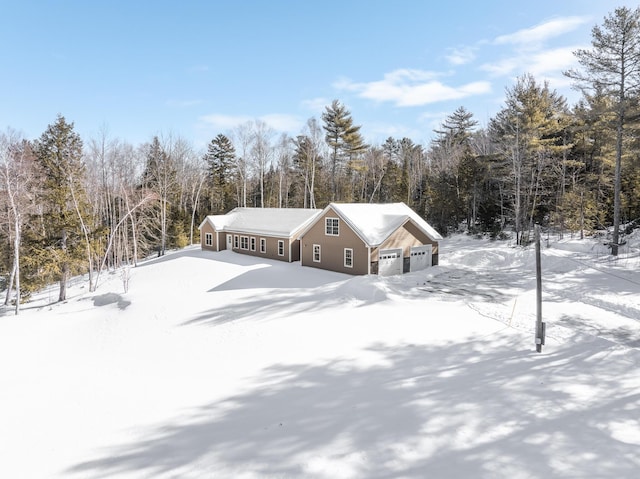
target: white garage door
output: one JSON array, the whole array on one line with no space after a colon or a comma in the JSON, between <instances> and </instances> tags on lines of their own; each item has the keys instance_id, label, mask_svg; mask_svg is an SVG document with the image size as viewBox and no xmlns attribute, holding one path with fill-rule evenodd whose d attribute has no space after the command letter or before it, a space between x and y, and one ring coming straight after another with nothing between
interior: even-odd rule
<instances>
[{"instance_id":1,"label":"white garage door","mask_svg":"<svg viewBox=\"0 0 640 479\"><path fill-rule=\"evenodd\" d=\"M410 257L410 272L422 270L432 265L432 245L425 245L421 246L415 246L411 248Z\"/></svg>"},{"instance_id":2,"label":"white garage door","mask_svg":"<svg viewBox=\"0 0 640 479\"><path fill-rule=\"evenodd\" d=\"M379 255L378 274L382 276L387 276L399 274L402 274L403 270L403 262L402 249L394 249L392 250L381 250Z\"/></svg>"}]
</instances>

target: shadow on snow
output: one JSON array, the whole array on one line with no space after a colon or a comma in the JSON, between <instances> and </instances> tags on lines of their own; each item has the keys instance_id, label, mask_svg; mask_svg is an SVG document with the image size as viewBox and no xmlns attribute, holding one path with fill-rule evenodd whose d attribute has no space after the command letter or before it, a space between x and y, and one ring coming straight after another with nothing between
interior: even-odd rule
<instances>
[{"instance_id":1,"label":"shadow on snow","mask_svg":"<svg viewBox=\"0 0 640 479\"><path fill-rule=\"evenodd\" d=\"M102 479L122 473L142 477L200 477L204 474L223 477L365 477L373 479L444 477L493 478L497 477L558 478L593 477L635 478L640 467L637 438L628 441L616 435L616 424L637 421L637 411L640 406L640 388L636 382L620 379L631 373L625 361L600 361L611 345L603 340L568 345L567 349L540 356L517 345L521 336L502 334L488 340L424 347L409 345L402 347L374 346L367 352L380 359L374 366L361 367L346 359L321 364L277 365L265 369L257 382L248 392L204 405L188 414L151 428L129 443L111 446L102 456L75 465L65 472Z\"/></svg>"}]
</instances>

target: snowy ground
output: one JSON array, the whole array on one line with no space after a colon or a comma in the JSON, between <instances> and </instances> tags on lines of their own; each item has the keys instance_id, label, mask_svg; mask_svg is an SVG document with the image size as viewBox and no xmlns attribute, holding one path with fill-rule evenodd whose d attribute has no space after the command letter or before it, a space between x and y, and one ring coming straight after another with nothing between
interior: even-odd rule
<instances>
[{"instance_id":1,"label":"snowy ground","mask_svg":"<svg viewBox=\"0 0 640 479\"><path fill-rule=\"evenodd\" d=\"M202 252L195 246L133 268L127 294L119 274L102 275L97 292L89 294L83 281L76 282L65 304L46 304L58 294L54 288L26 306L18 318L6 311L0 318L0 478L376 478L640 478L640 236L633 237L614 261L597 240L555 240L543 245L543 312L548 337L542 353L535 353L535 249L519 249L509 244L458 236L443 241L440 266L394 278L355 277L229 253Z\"/></svg>"}]
</instances>

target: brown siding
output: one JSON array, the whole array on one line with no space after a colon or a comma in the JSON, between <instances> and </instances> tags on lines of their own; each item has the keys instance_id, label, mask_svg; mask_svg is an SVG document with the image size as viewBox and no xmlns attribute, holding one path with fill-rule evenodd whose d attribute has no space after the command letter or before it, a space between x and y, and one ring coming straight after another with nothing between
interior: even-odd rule
<instances>
[{"instance_id":1,"label":"brown siding","mask_svg":"<svg viewBox=\"0 0 640 479\"><path fill-rule=\"evenodd\" d=\"M217 237L218 237L215 230L211 224L207 220L202 227L200 235L201 243L201 247L203 250L218 251ZM212 234L212 242L213 240L212 246L207 246L205 242L206 240L206 233Z\"/></svg>"},{"instance_id":2,"label":"brown siding","mask_svg":"<svg viewBox=\"0 0 640 479\"><path fill-rule=\"evenodd\" d=\"M231 232L229 233L233 236L237 235L239 237L238 248L233 245L232 249L234 252L251 256L266 258L282 261L297 261L296 256L296 249L299 249L298 242L294 241L292 253L293 260L289 258L289 238L262 236L251 234ZM278 255L278 241L280 240L284 241L284 255L282 256ZM266 253L260 253L260 239L262 238L266 239ZM243 236L248 238L247 249L243 249L241 239ZM255 251L251 251L251 238L255 238Z\"/></svg>"},{"instance_id":3,"label":"brown siding","mask_svg":"<svg viewBox=\"0 0 640 479\"><path fill-rule=\"evenodd\" d=\"M356 235L342 219L339 220L339 236L325 235L325 218L340 218L330 207L327 213L319 217L301 239L302 247L302 254L301 261L302 265L335 271L350 274L359 275L368 274L368 249L361 239ZM344 267L344 248L353 248L353 268ZM321 262L313 262L313 244L321 244Z\"/></svg>"}]
</instances>

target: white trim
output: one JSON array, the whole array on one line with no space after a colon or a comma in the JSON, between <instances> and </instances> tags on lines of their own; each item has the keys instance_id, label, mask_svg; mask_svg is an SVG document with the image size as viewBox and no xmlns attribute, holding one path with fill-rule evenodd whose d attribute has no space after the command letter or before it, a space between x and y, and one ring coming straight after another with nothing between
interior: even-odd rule
<instances>
[{"instance_id":1,"label":"white trim","mask_svg":"<svg viewBox=\"0 0 640 479\"><path fill-rule=\"evenodd\" d=\"M266 254L267 248L267 243L265 238L261 238L259 239L260 247L260 253Z\"/></svg>"},{"instance_id":2,"label":"white trim","mask_svg":"<svg viewBox=\"0 0 640 479\"><path fill-rule=\"evenodd\" d=\"M277 246L278 244L277 252L278 256L285 256L284 251L284 240L278 240Z\"/></svg>"},{"instance_id":3,"label":"white trim","mask_svg":"<svg viewBox=\"0 0 640 479\"><path fill-rule=\"evenodd\" d=\"M249 240L250 251L256 251L256 238L252 236Z\"/></svg>"},{"instance_id":4,"label":"white trim","mask_svg":"<svg viewBox=\"0 0 640 479\"><path fill-rule=\"evenodd\" d=\"M234 235L234 238L233 249L239 249L240 242L239 241L239 237L238 235Z\"/></svg>"},{"instance_id":5,"label":"white trim","mask_svg":"<svg viewBox=\"0 0 640 479\"><path fill-rule=\"evenodd\" d=\"M312 261L318 263L322 262L321 261L321 245L319 244L313 244L312 247ZM318 250L318 259L316 259L316 246Z\"/></svg>"},{"instance_id":6,"label":"white trim","mask_svg":"<svg viewBox=\"0 0 640 479\"><path fill-rule=\"evenodd\" d=\"M343 257L343 263L344 267L349 268L353 268L353 262L354 258L353 253L353 248L344 248ZM347 264L347 252L350 252L350 263L352 264Z\"/></svg>"},{"instance_id":7,"label":"white trim","mask_svg":"<svg viewBox=\"0 0 640 479\"><path fill-rule=\"evenodd\" d=\"M205 235L205 246L213 247L213 234L211 233L206 232Z\"/></svg>"},{"instance_id":8,"label":"white trim","mask_svg":"<svg viewBox=\"0 0 640 479\"><path fill-rule=\"evenodd\" d=\"M340 221L339 218L335 217L325 217L325 235L328 236L339 236L340 225ZM333 222L332 223L329 227L329 221ZM335 229L337 232L333 232ZM331 232L328 231L331 230Z\"/></svg>"}]
</instances>

